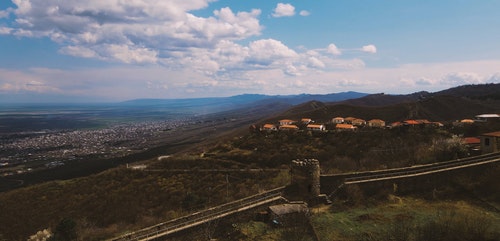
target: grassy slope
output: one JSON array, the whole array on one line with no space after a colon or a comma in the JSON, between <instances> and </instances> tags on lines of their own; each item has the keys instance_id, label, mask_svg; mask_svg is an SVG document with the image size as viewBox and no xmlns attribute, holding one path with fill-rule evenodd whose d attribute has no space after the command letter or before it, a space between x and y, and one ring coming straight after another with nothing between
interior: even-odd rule
<instances>
[{"instance_id":1,"label":"grassy slope","mask_svg":"<svg viewBox=\"0 0 500 241\"><path fill-rule=\"evenodd\" d=\"M335 205L312 216L312 222L322 240L398 240L397 237L408 235L413 240L417 239L418 233L424 225L432 221L447 221L450 225L454 222L460 223L466 219L472 223L464 224L471 229L478 228L478 224L484 228L485 236L497 240L494 238L500 238L500 213L489 211L464 201L428 201L416 198L406 197L392 197L391 201L372 206L354 208L350 208L345 210L336 210ZM469 235L473 235L470 231Z\"/></svg>"}]
</instances>

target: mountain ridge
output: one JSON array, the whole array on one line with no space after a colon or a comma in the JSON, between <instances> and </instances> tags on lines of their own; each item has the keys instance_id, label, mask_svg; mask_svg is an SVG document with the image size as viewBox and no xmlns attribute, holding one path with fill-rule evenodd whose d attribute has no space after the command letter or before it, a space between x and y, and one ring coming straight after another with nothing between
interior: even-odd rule
<instances>
[{"instance_id":1,"label":"mountain ridge","mask_svg":"<svg viewBox=\"0 0 500 241\"><path fill-rule=\"evenodd\" d=\"M467 118L472 118L476 115L486 113L500 113L500 84L485 84L481 85L471 85L461 86L433 93L423 91L405 95L387 95L383 93L374 94L355 99L350 99L337 102L328 102L310 101L294 106L287 110L264 121L268 121L283 118L290 118L294 119L307 118L311 118L320 121L326 122L335 117L340 116L345 117L352 116L368 120L373 119L383 119L387 121L401 121L407 119L429 119L435 121L446 121Z\"/></svg>"}]
</instances>

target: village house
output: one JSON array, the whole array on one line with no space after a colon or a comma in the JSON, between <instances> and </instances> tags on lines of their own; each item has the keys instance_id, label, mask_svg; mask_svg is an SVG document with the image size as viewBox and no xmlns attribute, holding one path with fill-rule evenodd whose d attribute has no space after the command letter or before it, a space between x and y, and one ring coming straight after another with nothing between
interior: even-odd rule
<instances>
[{"instance_id":1,"label":"village house","mask_svg":"<svg viewBox=\"0 0 500 241\"><path fill-rule=\"evenodd\" d=\"M314 121L311 120L313 119L307 118L302 118L301 121L302 124L306 124L306 125Z\"/></svg>"},{"instance_id":2,"label":"village house","mask_svg":"<svg viewBox=\"0 0 500 241\"><path fill-rule=\"evenodd\" d=\"M496 152L500 151L500 130L496 132L487 133L480 135L482 155L483 154L484 154Z\"/></svg>"},{"instance_id":3,"label":"village house","mask_svg":"<svg viewBox=\"0 0 500 241\"><path fill-rule=\"evenodd\" d=\"M344 123L344 118L342 117L337 117L333 118L331 122L334 124L340 124Z\"/></svg>"},{"instance_id":4,"label":"village house","mask_svg":"<svg viewBox=\"0 0 500 241\"><path fill-rule=\"evenodd\" d=\"M335 127L336 130L341 131L353 131L357 130L357 127L351 124L337 124Z\"/></svg>"},{"instance_id":5,"label":"village house","mask_svg":"<svg viewBox=\"0 0 500 241\"><path fill-rule=\"evenodd\" d=\"M459 122L462 124L473 124L474 122L474 120L470 119L463 119Z\"/></svg>"},{"instance_id":6,"label":"village house","mask_svg":"<svg viewBox=\"0 0 500 241\"><path fill-rule=\"evenodd\" d=\"M378 119L373 119L368 121L368 126L372 127L383 128L384 128L386 124L385 125L385 121Z\"/></svg>"},{"instance_id":7,"label":"village house","mask_svg":"<svg viewBox=\"0 0 500 241\"><path fill-rule=\"evenodd\" d=\"M364 126L366 125L366 121L362 119L355 119L352 121L352 125L357 126Z\"/></svg>"},{"instance_id":8,"label":"village house","mask_svg":"<svg viewBox=\"0 0 500 241\"><path fill-rule=\"evenodd\" d=\"M279 120L279 124L280 126L287 125L291 125L295 123L296 121L288 119L282 119L284 120Z\"/></svg>"},{"instance_id":9,"label":"village house","mask_svg":"<svg viewBox=\"0 0 500 241\"><path fill-rule=\"evenodd\" d=\"M320 124L308 124L306 128L308 129L306 130L317 131L325 131L326 129L326 127L324 125Z\"/></svg>"},{"instance_id":10,"label":"village house","mask_svg":"<svg viewBox=\"0 0 500 241\"><path fill-rule=\"evenodd\" d=\"M421 124L417 121L415 120L410 120L412 119L403 121L403 125L408 126L417 126Z\"/></svg>"},{"instance_id":11,"label":"village house","mask_svg":"<svg viewBox=\"0 0 500 241\"><path fill-rule=\"evenodd\" d=\"M344 123L348 124L352 124L353 121L357 119L358 118L352 117L347 117L345 118L344 119Z\"/></svg>"},{"instance_id":12,"label":"village house","mask_svg":"<svg viewBox=\"0 0 500 241\"><path fill-rule=\"evenodd\" d=\"M278 129L275 125L271 124L264 124L261 129L261 131L277 131Z\"/></svg>"},{"instance_id":13,"label":"village house","mask_svg":"<svg viewBox=\"0 0 500 241\"><path fill-rule=\"evenodd\" d=\"M414 120L416 121L420 124L428 125L432 123L426 119L417 119L419 120Z\"/></svg>"},{"instance_id":14,"label":"village house","mask_svg":"<svg viewBox=\"0 0 500 241\"><path fill-rule=\"evenodd\" d=\"M436 127L442 127L445 125L439 122L431 122L431 124L429 125Z\"/></svg>"},{"instance_id":15,"label":"village house","mask_svg":"<svg viewBox=\"0 0 500 241\"><path fill-rule=\"evenodd\" d=\"M480 122L496 121L500 120L500 115L498 114L482 114L480 115L476 115L475 117L475 121Z\"/></svg>"},{"instance_id":16,"label":"village house","mask_svg":"<svg viewBox=\"0 0 500 241\"><path fill-rule=\"evenodd\" d=\"M465 143L470 154L475 155L480 154L481 144L481 139L476 137L465 137L464 139L464 143Z\"/></svg>"},{"instance_id":17,"label":"village house","mask_svg":"<svg viewBox=\"0 0 500 241\"><path fill-rule=\"evenodd\" d=\"M292 131L299 130L299 127L295 125L291 125L287 124L285 125L281 125L279 128L279 130Z\"/></svg>"},{"instance_id":18,"label":"village house","mask_svg":"<svg viewBox=\"0 0 500 241\"><path fill-rule=\"evenodd\" d=\"M398 121L399 122L394 122L388 125L389 128L394 128L398 127L403 126L403 123Z\"/></svg>"}]
</instances>

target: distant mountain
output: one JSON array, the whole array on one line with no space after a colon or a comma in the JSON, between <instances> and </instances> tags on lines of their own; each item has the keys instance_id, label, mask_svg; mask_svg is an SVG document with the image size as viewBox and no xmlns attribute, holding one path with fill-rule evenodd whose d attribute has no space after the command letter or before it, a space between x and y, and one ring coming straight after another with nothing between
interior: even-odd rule
<instances>
[{"instance_id":1,"label":"distant mountain","mask_svg":"<svg viewBox=\"0 0 500 241\"><path fill-rule=\"evenodd\" d=\"M452 88L432 93L423 91L405 95L389 95L382 93L372 94L356 99L350 99L343 101L337 104L344 104L358 106L383 106L419 101L430 97L443 96L452 96L471 99L484 100L500 100L500 84L495 84L491 84L469 85L465 85Z\"/></svg>"},{"instance_id":2,"label":"distant mountain","mask_svg":"<svg viewBox=\"0 0 500 241\"><path fill-rule=\"evenodd\" d=\"M429 92L421 91L423 92L418 92L406 95L389 95L382 93L373 94L369 95L356 99L351 99L343 101L337 104L343 104L359 106L384 106L401 103L417 101L426 98L431 94Z\"/></svg>"},{"instance_id":3,"label":"distant mountain","mask_svg":"<svg viewBox=\"0 0 500 241\"><path fill-rule=\"evenodd\" d=\"M480 99L487 100L485 99L496 100L500 100L500 84L489 83L491 84L469 85L465 85L452 88L434 93L433 92L433 96L446 95L457 96L469 98L474 99Z\"/></svg>"},{"instance_id":4,"label":"distant mountain","mask_svg":"<svg viewBox=\"0 0 500 241\"><path fill-rule=\"evenodd\" d=\"M471 85L458 87L434 93L423 92L419 92L407 95L395 95L377 94L369 95L356 99L351 99L343 101L326 103L322 102L314 101L307 102L293 107L280 114L269 119L269 121L284 118L294 119L307 118L311 118L320 122L326 122L333 118L338 116L345 117L351 116L368 120L377 118L392 122L408 119L428 119L432 121L446 121L467 118L472 118L476 115L484 113L500 113L500 84L488 84L484 85Z\"/></svg>"},{"instance_id":5,"label":"distant mountain","mask_svg":"<svg viewBox=\"0 0 500 241\"><path fill-rule=\"evenodd\" d=\"M201 98L185 99L139 99L127 101L119 103L120 106L143 108L166 108L175 109L198 114L207 114L244 108L260 105L269 105L273 103L279 103L280 106L286 106L290 107L295 105L314 100L325 102L333 102L362 97L368 95L364 93L352 92L343 92L339 93L335 93L322 95L312 95L308 94L294 95L278 95L274 96L254 94L246 94L228 97Z\"/></svg>"}]
</instances>

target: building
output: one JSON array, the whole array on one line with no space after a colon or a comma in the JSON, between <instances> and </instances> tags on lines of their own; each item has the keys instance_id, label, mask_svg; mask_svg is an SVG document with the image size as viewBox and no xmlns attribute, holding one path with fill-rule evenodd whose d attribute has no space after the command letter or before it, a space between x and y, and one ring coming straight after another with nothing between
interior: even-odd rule
<instances>
[{"instance_id":1,"label":"building","mask_svg":"<svg viewBox=\"0 0 500 241\"><path fill-rule=\"evenodd\" d=\"M291 186L296 188L296 192L288 198L299 200L312 200L320 195L320 168L319 161L315 159L305 159L303 160L294 160L292 161L290 173L291 177Z\"/></svg>"},{"instance_id":2,"label":"building","mask_svg":"<svg viewBox=\"0 0 500 241\"><path fill-rule=\"evenodd\" d=\"M264 124L261 129L263 131L277 131L278 129L275 125L271 124Z\"/></svg>"},{"instance_id":3,"label":"building","mask_svg":"<svg viewBox=\"0 0 500 241\"><path fill-rule=\"evenodd\" d=\"M324 125L320 124L308 124L306 128L308 129L306 130L317 131L325 131L326 129L326 127Z\"/></svg>"},{"instance_id":4,"label":"building","mask_svg":"<svg viewBox=\"0 0 500 241\"><path fill-rule=\"evenodd\" d=\"M344 123L344 118L342 117L336 117L332 119L332 123L335 124L340 124Z\"/></svg>"},{"instance_id":5,"label":"building","mask_svg":"<svg viewBox=\"0 0 500 241\"><path fill-rule=\"evenodd\" d=\"M299 127L295 125L287 124L283 125L282 124L279 128L279 130L292 131L299 130Z\"/></svg>"},{"instance_id":6,"label":"building","mask_svg":"<svg viewBox=\"0 0 500 241\"><path fill-rule=\"evenodd\" d=\"M415 120L410 120L412 119L403 121L403 125L408 126L416 126L421 124L417 121Z\"/></svg>"},{"instance_id":7,"label":"building","mask_svg":"<svg viewBox=\"0 0 500 241\"><path fill-rule=\"evenodd\" d=\"M373 127L384 128L386 124L385 125L385 121L378 119L373 119L368 121L368 126Z\"/></svg>"},{"instance_id":8,"label":"building","mask_svg":"<svg viewBox=\"0 0 500 241\"><path fill-rule=\"evenodd\" d=\"M496 132L486 133L481 135L480 137L482 154L484 154L496 152L500 151L500 130Z\"/></svg>"},{"instance_id":9,"label":"building","mask_svg":"<svg viewBox=\"0 0 500 241\"><path fill-rule=\"evenodd\" d=\"M354 131L358 128L351 124L337 124L335 127L336 130L342 131L346 130L350 131Z\"/></svg>"},{"instance_id":10,"label":"building","mask_svg":"<svg viewBox=\"0 0 500 241\"><path fill-rule=\"evenodd\" d=\"M465 124L473 124L474 122L474 120L470 119L462 119L460 122L460 123Z\"/></svg>"},{"instance_id":11,"label":"building","mask_svg":"<svg viewBox=\"0 0 500 241\"><path fill-rule=\"evenodd\" d=\"M403 126L403 123L398 121L399 122L394 122L388 125L388 128L394 128L398 127Z\"/></svg>"},{"instance_id":12,"label":"building","mask_svg":"<svg viewBox=\"0 0 500 241\"><path fill-rule=\"evenodd\" d=\"M353 121L357 119L358 118L352 117L347 117L345 118L344 119L344 123L348 124L352 124Z\"/></svg>"},{"instance_id":13,"label":"building","mask_svg":"<svg viewBox=\"0 0 500 241\"><path fill-rule=\"evenodd\" d=\"M468 150L471 155L478 155L482 153L480 153L481 143L481 139L476 137L466 137L464 138L464 142L466 145Z\"/></svg>"},{"instance_id":14,"label":"building","mask_svg":"<svg viewBox=\"0 0 500 241\"><path fill-rule=\"evenodd\" d=\"M306 125L314 121L311 120L313 119L307 118L302 118L301 121L302 124L306 124Z\"/></svg>"},{"instance_id":15,"label":"building","mask_svg":"<svg viewBox=\"0 0 500 241\"><path fill-rule=\"evenodd\" d=\"M289 226L303 225L309 215L309 209L306 203L300 202L302 203L292 203L284 204L269 206L268 210L271 223L281 226Z\"/></svg>"},{"instance_id":16,"label":"building","mask_svg":"<svg viewBox=\"0 0 500 241\"><path fill-rule=\"evenodd\" d=\"M498 114L482 114L480 115L476 115L475 117L475 121L480 122L496 121L500 120L500 115Z\"/></svg>"},{"instance_id":17,"label":"building","mask_svg":"<svg viewBox=\"0 0 500 241\"><path fill-rule=\"evenodd\" d=\"M280 126L287 125L291 125L295 123L296 121L288 119L282 119L284 120L279 120L279 124Z\"/></svg>"},{"instance_id":18,"label":"building","mask_svg":"<svg viewBox=\"0 0 500 241\"><path fill-rule=\"evenodd\" d=\"M357 126L364 126L366 125L366 121L362 119L356 119L352 121L352 125Z\"/></svg>"}]
</instances>

